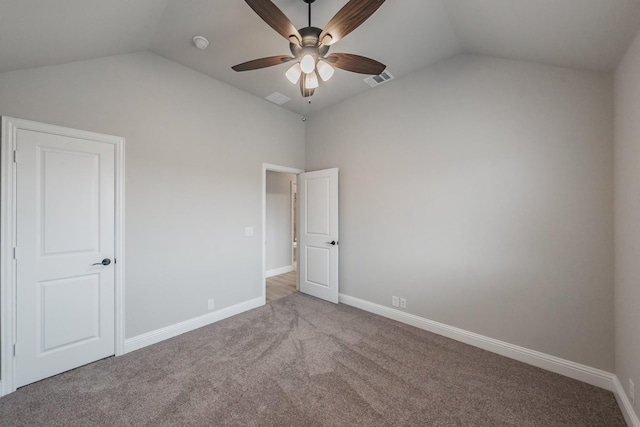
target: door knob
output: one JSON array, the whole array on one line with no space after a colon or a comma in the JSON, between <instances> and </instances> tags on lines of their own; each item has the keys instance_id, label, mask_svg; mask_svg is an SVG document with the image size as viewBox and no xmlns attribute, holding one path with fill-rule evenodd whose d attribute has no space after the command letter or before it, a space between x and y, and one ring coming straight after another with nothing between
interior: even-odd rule
<instances>
[{"instance_id":1,"label":"door knob","mask_svg":"<svg viewBox=\"0 0 640 427\"><path fill-rule=\"evenodd\" d=\"M106 258L101 261L102 262L91 264L94 265L101 265L106 266L110 265L111 261L109 258Z\"/></svg>"},{"instance_id":2,"label":"door knob","mask_svg":"<svg viewBox=\"0 0 640 427\"><path fill-rule=\"evenodd\" d=\"M334 246L338 244L337 241L333 240L330 242L325 242L328 244Z\"/></svg>"}]
</instances>

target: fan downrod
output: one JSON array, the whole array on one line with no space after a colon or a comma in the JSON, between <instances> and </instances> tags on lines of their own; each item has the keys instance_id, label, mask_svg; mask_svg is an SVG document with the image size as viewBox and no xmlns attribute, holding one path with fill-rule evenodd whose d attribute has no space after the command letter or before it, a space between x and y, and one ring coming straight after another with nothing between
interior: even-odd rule
<instances>
[{"instance_id":1,"label":"fan downrod","mask_svg":"<svg viewBox=\"0 0 640 427\"><path fill-rule=\"evenodd\" d=\"M311 27L311 4L315 2L315 0L303 0L304 2L308 4L308 19L309 25L307 26Z\"/></svg>"}]
</instances>

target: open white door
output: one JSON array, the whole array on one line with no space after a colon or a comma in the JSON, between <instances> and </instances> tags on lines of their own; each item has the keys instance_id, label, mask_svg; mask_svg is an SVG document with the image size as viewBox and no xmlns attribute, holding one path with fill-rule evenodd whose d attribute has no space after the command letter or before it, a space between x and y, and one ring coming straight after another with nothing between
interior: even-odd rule
<instances>
[{"instance_id":1,"label":"open white door","mask_svg":"<svg viewBox=\"0 0 640 427\"><path fill-rule=\"evenodd\" d=\"M115 152L114 144L51 133L18 129L16 138L17 226L17 281L15 369L14 386L18 387L114 354L114 190Z\"/></svg>"},{"instance_id":2,"label":"open white door","mask_svg":"<svg viewBox=\"0 0 640 427\"><path fill-rule=\"evenodd\" d=\"M339 289L338 284L338 257L339 253L338 214L338 168L302 173L298 177L299 237L299 276L300 292L338 304Z\"/></svg>"}]
</instances>

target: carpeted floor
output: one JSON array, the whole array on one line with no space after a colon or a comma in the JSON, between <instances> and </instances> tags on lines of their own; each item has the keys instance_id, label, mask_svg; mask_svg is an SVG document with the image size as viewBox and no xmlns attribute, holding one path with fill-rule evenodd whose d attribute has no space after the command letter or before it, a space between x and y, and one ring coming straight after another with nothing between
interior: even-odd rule
<instances>
[{"instance_id":1,"label":"carpeted floor","mask_svg":"<svg viewBox=\"0 0 640 427\"><path fill-rule=\"evenodd\" d=\"M334 305L297 293L257 309L117 358L109 358L27 386L0 400L0 425L41 426L145 425L212 426L624 426L624 420L612 393L436 335L343 305Z\"/></svg>"}]
</instances>

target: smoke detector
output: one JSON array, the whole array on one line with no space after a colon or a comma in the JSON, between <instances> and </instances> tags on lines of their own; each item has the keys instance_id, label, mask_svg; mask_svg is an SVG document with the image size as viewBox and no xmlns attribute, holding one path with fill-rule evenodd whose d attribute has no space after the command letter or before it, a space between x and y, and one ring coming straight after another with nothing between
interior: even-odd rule
<instances>
[{"instance_id":1,"label":"smoke detector","mask_svg":"<svg viewBox=\"0 0 640 427\"><path fill-rule=\"evenodd\" d=\"M203 36L199 36L199 35L193 37L193 41L196 47L203 50L207 48L209 44L209 41Z\"/></svg>"}]
</instances>

